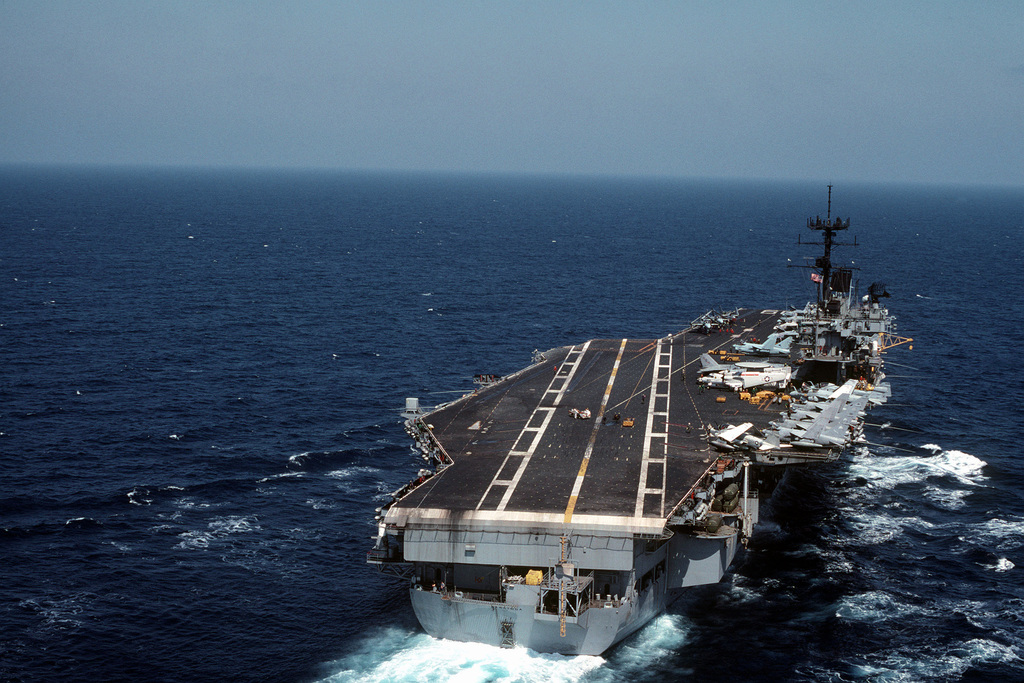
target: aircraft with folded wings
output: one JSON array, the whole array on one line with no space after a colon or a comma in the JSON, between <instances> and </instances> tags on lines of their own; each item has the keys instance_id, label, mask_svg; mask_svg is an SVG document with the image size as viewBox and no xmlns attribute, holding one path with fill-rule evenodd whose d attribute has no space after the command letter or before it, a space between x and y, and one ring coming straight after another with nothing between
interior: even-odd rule
<instances>
[{"instance_id":1,"label":"aircraft with folded wings","mask_svg":"<svg viewBox=\"0 0 1024 683\"><path fill-rule=\"evenodd\" d=\"M860 435L860 419L864 414L871 392L858 390L856 380L850 380L841 386L833 389L822 402L801 404L792 408L782 420L772 422L764 434L756 434L751 423L727 426L710 432L710 441L713 446L722 451L747 450L762 451L788 447L814 450L840 448L854 442Z\"/></svg>"},{"instance_id":2,"label":"aircraft with folded wings","mask_svg":"<svg viewBox=\"0 0 1024 683\"><path fill-rule=\"evenodd\" d=\"M742 449L767 451L780 446L780 440L774 435L761 435L751 422L745 422L738 425L729 425L719 430L710 430L710 441L713 446L722 451L734 451Z\"/></svg>"},{"instance_id":3,"label":"aircraft with folded wings","mask_svg":"<svg viewBox=\"0 0 1024 683\"><path fill-rule=\"evenodd\" d=\"M859 436L857 426L865 411L868 401L868 392L857 391L857 380L850 380L831 393L820 409L814 408L807 412L796 411L803 419L794 419L788 417L775 425L773 430L797 448L824 448L841 447L851 443Z\"/></svg>"}]
</instances>

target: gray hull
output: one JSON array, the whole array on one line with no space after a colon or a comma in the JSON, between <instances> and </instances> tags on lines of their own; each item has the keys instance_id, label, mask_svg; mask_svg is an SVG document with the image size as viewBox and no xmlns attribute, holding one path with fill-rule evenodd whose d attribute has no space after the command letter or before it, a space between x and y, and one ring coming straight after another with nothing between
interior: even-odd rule
<instances>
[{"instance_id":1,"label":"gray hull","mask_svg":"<svg viewBox=\"0 0 1024 683\"><path fill-rule=\"evenodd\" d=\"M543 611L540 586L516 584L507 587L504 600L482 599L457 591L442 592L416 584L410 591L411 604L423 629L433 637L464 642L479 642L500 647L526 647L536 651L572 655L599 655L636 631L663 611L685 586L718 582L732 561L737 549L737 535L726 529L723 534L698 540L681 536L663 547L647 561L656 565L667 561L669 567L641 591L628 596L594 600L577 616L568 616L563 619L561 615Z\"/></svg>"}]
</instances>

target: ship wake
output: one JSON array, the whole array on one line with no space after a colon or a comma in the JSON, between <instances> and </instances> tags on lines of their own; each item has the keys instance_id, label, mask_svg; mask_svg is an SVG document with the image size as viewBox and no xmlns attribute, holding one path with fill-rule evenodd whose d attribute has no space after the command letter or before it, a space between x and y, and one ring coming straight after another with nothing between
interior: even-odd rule
<instances>
[{"instance_id":1,"label":"ship wake","mask_svg":"<svg viewBox=\"0 0 1024 683\"><path fill-rule=\"evenodd\" d=\"M581 680L604 663L604 658L593 656L567 656L537 653L524 648L504 649L478 643L467 643L434 638L422 633L410 632L395 628L385 628L368 638L357 651L328 666L337 672L323 679L322 683L367 683L381 681L413 683L444 680L465 683L483 682L510 683L533 681L552 681L558 683L574 683Z\"/></svg>"},{"instance_id":2,"label":"ship wake","mask_svg":"<svg viewBox=\"0 0 1024 683\"><path fill-rule=\"evenodd\" d=\"M610 653L607 659L599 656L569 656L541 653L524 648L504 649L488 645L437 639L425 634L396 628L383 628L367 638L354 652L326 666L332 673L320 683L370 683L384 680L409 683L428 682L443 680L464 683L527 683L535 681L551 681L557 683L630 681L641 679L654 662L673 656L686 640L686 619L680 615L662 614Z\"/></svg>"}]
</instances>

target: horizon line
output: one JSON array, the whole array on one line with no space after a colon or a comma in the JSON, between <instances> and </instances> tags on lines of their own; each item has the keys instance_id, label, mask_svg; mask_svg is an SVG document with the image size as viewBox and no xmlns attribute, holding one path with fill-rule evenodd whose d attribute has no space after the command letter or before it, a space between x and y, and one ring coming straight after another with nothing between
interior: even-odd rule
<instances>
[{"instance_id":1,"label":"horizon line","mask_svg":"<svg viewBox=\"0 0 1024 683\"><path fill-rule=\"evenodd\" d=\"M187 163L130 162L56 162L0 161L0 171L89 171L134 172L140 171L169 172L249 173L258 174L276 173L387 176L516 178L521 179L606 180L665 182L706 182L785 185L818 183L850 187L902 186L924 188L958 188L1024 190L1024 184L988 181L918 180L867 180L851 178L836 178L740 176L712 175L700 176L679 174L596 171L590 172L570 171L416 168L392 168L324 166L215 164Z\"/></svg>"}]
</instances>

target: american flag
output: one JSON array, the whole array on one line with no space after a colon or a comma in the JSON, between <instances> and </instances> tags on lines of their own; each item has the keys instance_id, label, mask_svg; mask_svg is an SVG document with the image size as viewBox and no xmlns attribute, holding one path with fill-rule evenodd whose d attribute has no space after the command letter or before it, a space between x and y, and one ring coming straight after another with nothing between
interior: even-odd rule
<instances>
[{"instance_id":1,"label":"american flag","mask_svg":"<svg viewBox=\"0 0 1024 683\"><path fill-rule=\"evenodd\" d=\"M821 283L822 281L822 277L820 274L812 272L810 275L812 281L816 283Z\"/></svg>"}]
</instances>

